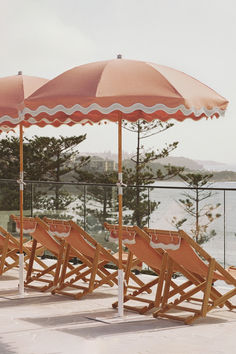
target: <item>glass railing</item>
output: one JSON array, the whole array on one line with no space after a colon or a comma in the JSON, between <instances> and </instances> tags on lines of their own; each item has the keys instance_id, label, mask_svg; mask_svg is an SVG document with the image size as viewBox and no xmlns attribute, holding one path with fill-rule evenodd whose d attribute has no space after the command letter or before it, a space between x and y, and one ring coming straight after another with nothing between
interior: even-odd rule
<instances>
[{"instance_id":1,"label":"glass railing","mask_svg":"<svg viewBox=\"0 0 236 354\"><path fill-rule=\"evenodd\" d=\"M236 264L236 219L234 214L236 209L236 188L228 188L217 187L197 190L185 187L179 183L162 183L155 186L142 186L138 187L128 186L123 189L123 223L127 225L137 224L157 229L177 230L177 226L185 231L192 237L198 237L203 248L225 267ZM35 182L27 181L24 190L24 216L44 216L67 219L72 219L81 226L107 248L117 251L117 245L111 242L103 225L105 221L112 223L118 223L118 204L117 185L69 183ZM10 218L10 214L19 214L19 186L16 180L0 180L0 224L16 236L15 227ZM199 216L198 225L199 233L196 235L196 193L198 193L198 212ZM187 199L193 204L192 209L188 204ZM208 210L208 216L202 214ZM180 225L184 218L186 221Z\"/></svg>"}]
</instances>

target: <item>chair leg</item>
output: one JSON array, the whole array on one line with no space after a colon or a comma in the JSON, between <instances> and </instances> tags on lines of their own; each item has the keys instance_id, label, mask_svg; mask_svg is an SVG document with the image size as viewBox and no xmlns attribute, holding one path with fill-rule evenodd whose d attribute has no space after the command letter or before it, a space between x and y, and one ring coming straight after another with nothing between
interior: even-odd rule
<instances>
[{"instance_id":1,"label":"chair leg","mask_svg":"<svg viewBox=\"0 0 236 354\"><path fill-rule=\"evenodd\" d=\"M71 248L69 244L67 244L66 247L65 256L63 264L61 273L59 281L59 289L62 286L65 281L65 280L67 265L69 261L69 256L70 250Z\"/></svg>"},{"instance_id":2,"label":"chair leg","mask_svg":"<svg viewBox=\"0 0 236 354\"><path fill-rule=\"evenodd\" d=\"M28 268L26 276L26 281L31 278L32 271L33 267L33 265L35 257L36 250L37 244L37 242L34 238L33 240L31 252Z\"/></svg>"},{"instance_id":3,"label":"chair leg","mask_svg":"<svg viewBox=\"0 0 236 354\"><path fill-rule=\"evenodd\" d=\"M53 286L54 288L57 284L59 280L60 272L63 261L63 257L65 249L65 242L64 240L61 244L60 252L59 253L56 267L55 274L53 281Z\"/></svg>"},{"instance_id":4,"label":"chair leg","mask_svg":"<svg viewBox=\"0 0 236 354\"><path fill-rule=\"evenodd\" d=\"M215 260L213 257L210 261L209 266L209 268L206 281L206 286L204 294L202 306L201 313L202 316L205 317L207 313L210 294L213 280L213 276L215 268Z\"/></svg>"},{"instance_id":5,"label":"chair leg","mask_svg":"<svg viewBox=\"0 0 236 354\"><path fill-rule=\"evenodd\" d=\"M124 296L127 292L129 280L131 274L131 270L133 258L133 254L129 251L128 256L128 258L125 271L124 282Z\"/></svg>"},{"instance_id":6,"label":"chair leg","mask_svg":"<svg viewBox=\"0 0 236 354\"><path fill-rule=\"evenodd\" d=\"M173 272L173 263L172 259L168 257L167 262L167 270L165 282L164 292L163 294L162 305L164 308L166 304L167 304L170 287L171 283L171 279Z\"/></svg>"},{"instance_id":7,"label":"chair leg","mask_svg":"<svg viewBox=\"0 0 236 354\"><path fill-rule=\"evenodd\" d=\"M9 241L9 235L7 235L5 240L2 252L2 254L0 268L0 274L1 276L4 272L4 267L7 253Z\"/></svg>"},{"instance_id":8,"label":"chair leg","mask_svg":"<svg viewBox=\"0 0 236 354\"><path fill-rule=\"evenodd\" d=\"M163 256L160 272L159 279L157 287L157 290L155 300L155 307L159 307L161 302L161 298L163 287L163 285L165 277L167 267L167 263L168 259L167 253L166 252Z\"/></svg>"},{"instance_id":9,"label":"chair leg","mask_svg":"<svg viewBox=\"0 0 236 354\"><path fill-rule=\"evenodd\" d=\"M92 270L90 278L88 292L91 293L93 291L94 287L94 283L95 279L98 269L98 265L100 249L101 249L100 245L98 244L96 248L95 256L94 258Z\"/></svg>"}]
</instances>

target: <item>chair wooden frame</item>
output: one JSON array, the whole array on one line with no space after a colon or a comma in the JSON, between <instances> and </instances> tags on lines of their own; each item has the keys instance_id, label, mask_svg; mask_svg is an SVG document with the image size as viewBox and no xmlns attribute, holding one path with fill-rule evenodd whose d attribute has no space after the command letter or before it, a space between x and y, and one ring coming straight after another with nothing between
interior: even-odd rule
<instances>
[{"instance_id":1,"label":"chair wooden frame","mask_svg":"<svg viewBox=\"0 0 236 354\"><path fill-rule=\"evenodd\" d=\"M236 306L231 303L229 299L236 295L236 278L231 275L232 271L225 269L199 245L185 232L181 230L176 232L172 231L144 228L144 230L150 237L157 233L159 237L169 234L174 234L180 236L181 243L180 248L176 250L165 250L169 257L169 264L167 268L168 273L170 277L173 262L180 264L185 271L185 273L181 273L192 283L191 289L186 293L181 295L172 303L162 304L162 307L153 313L153 317L159 317L182 321L186 324L192 324L195 320L205 316L211 311L217 307L221 307L226 306L230 310L236 309ZM232 285L232 289L223 294L221 294L214 284L216 280L223 280L228 284ZM172 310L190 313L192 315L182 316L175 315L167 313ZM165 285L165 292L168 294L170 290L168 282ZM199 291L204 296L201 298L193 298ZM192 303L193 299L196 304L200 305L200 308L196 308ZM182 306L182 303L187 304Z\"/></svg>"},{"instance_id":2,"label":"chair wooden frame","mask_svg":"<svg viewBox=\"0 0 236 354\"><path fill-rule=\"evenodd\" d=\"M12 234L7 231L1 226L0 227L0 242L1 252L0 257L1 255L0 262L0 275L13 268L19 266L19 253L20 245L19 240L12 235ZM26 240L23 240L23 247L25 267L26 271L28 268L28 262L30 258L32 248L32 244ZM43 252L44 248L41 246L37 249L37 253L39 253ZM39 259L38 261L39 265L41 262Z\"/></svg>"},{"instance_id":3,"label":"chair wooden frame","mask_svg":"<svg viewBox=\"0 0 236 354\"><path fill-rule=\"evenodd\" d=\"M87 294L89 294L99 287L105 284L111 286L118 283L117 276L118 278L118 270L110 271L105 266L110 263L118 267L118 259L116 258L81 227L71 220L59 220L44 218L44 221L48 224L60 225L61 224L68 225L72 228L69 236L64 238L66 247L65 257L59 282L58 286L51 292L54 294L58 294L70 296L75 299L79 299ZM71 249L72 249L76 256L82 264L69 272L66 272L66 268L68 263L68 255ZM144 285L144 283L134 274L129 275L137 285L132 287L136 289ZM139 260L134 260L130 266L131 267L137 264ZM75 292L71 292L65 288L71 288L75 290ZM132 259L128 258L127 265L128 267ZM86 280L87 281L81 284L81 280ZM70 277L68 281L66 279Z\"/></svg>"}]
</instances>

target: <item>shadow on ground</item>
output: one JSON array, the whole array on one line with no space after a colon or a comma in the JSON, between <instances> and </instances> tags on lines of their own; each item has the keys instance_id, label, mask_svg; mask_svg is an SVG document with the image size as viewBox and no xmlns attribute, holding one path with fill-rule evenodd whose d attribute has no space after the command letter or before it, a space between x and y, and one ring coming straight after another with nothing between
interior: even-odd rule
<instances>
[{"instance_id":1,"label":"shadow on ground","mask_svg":"<svg viewBox=\"0 0 236 354\"><path fill-rule=\"evenodd\" d=\"M29 318L31 317L25 318L21 318L21 320L35 324L44 327L58 327L70 325L80 325L81 323L85 324L87 323L91 323L92 321L79 313L79 314L64 315L62 316L45 317Z\"/></svg>"},{"instance_id":2,"label":"shadow on ground","mask_svg":"<svg viewBox=\"0 0 236 354\"><path fill-rule=\"evenodd\" d=\"M1 275L0 278L1 281L5 281L16 280L19 278L16 276L12 276L4 274L5 275Z\"/></svg>"},{"instance_id":3,"label":"shadow on ground","mask_svg":"<svg viewBox=\"0 0 236 354\"><path fill-rule=\"evenodd\" d=\"M186 329L190 326L185 325L181 322L158 318L156 319L151 316L137 315L134 317L133 313L129 313L123 322L115 323L109 323L109 318L117 316L117 312L111 309L112 310L88 312L60 316L29 318L30 317L20 319L40 326L44 328L52 329L87 339L94 339L98 337L113 336L117 334L138 333L170 330L171 329L177 329L185 327ZM221 324L230 321L226 318L223 318L212 316L207 317L207 318L196 321L194 326L199 326L213 324Z\"/></svg>"},{"instance_id":4,"label":"shadow on ground","mask_svg":"<svg viewBox=\"0 0 236 354\"><path fill-rule=\"evenodd\" d=\"M3 354L17 354L18 352L14 350L10 347L11 346L0 341L0 353Z\"/></svg>"},{"instance_id":5,"label":"shadow on ground","mask_svg":"<svg viewBox=\"0 0 236 354\"><path fill-rule=\"evenodd\" d=\"M37 304L47 304L64 302L73 301L78 301L80 302L87 299L94 300L110 298L117 298L117 295L109 294L102 292L100 293L98 292L90 294L78 300L74 300L67 296L59 295L50 295L52 294L45 295L45 293L39 294L35 294L32 292L22 298L17 295L16 294L15 290L11 291L12 290L0 291L0 308L3 308L15 306L21 306Z\"/></svg>"},{"instance_id":6,"label":"shadow on ground","mask_svg":"<svg viewBox=\"0 0 236 354\"><path fill-rule=\"evenodd\" d=\"M113 324L96 323L94 326L92 326L81 328L61 328L57 330L62 332L81 337L85 339L94 339L99 337L114 336L118 334L123 334L134 333L137 335L146 332L153 332L174 329L182 328L184 324L180 323L174 323L169 321L152 319L152 318L142 320L141 317L139 321L135 321Z\"/></svg>"}]
</instances>

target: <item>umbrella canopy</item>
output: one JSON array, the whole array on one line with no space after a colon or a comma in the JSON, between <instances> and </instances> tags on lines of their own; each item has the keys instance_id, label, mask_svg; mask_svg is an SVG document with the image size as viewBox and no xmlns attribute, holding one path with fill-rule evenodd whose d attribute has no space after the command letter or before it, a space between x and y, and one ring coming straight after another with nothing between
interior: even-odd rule
<instances>
[{"instance_id":1,"label":"umbrella canopy","mask_svg":"<svg viewBox=\"0 0 236 354\"><path fill-rule=\"evenodd\" d=\"M223 115L228 103L226 99L199 81L181 72L168 67L151 63L131 60L123 60L119 54L116 60L97 62L79 66L67 71L45 84L25 100L25 108L22 113L24 117L24 126L35 124L42 127L48 124L59 126L63 124L72 125L76 124L97 123L103 120L118 121L118 179L119 209L119 270L118 283L119 287L118 298L118 315L123 316L123 282L122 259L122 137L122 119L132 122L142 119L149 121L156 119L163 121L173 118L179 121L189 118L196 120L210 117Z\"/></svg>"},{"instance_id":2,"label":"umbrella canopy","mask_svg":"<svg viewBox=\"0 0 236 354\"><path fill-rule=\"evenodd\" d=\"M24 100L29 96L36 90L48 81L47 79L36 77L22 75L20 71L17 75L0 78L0 129L2 130L7 129L7 126L11 128L17 126L21 122L22 118L19 114L24 108Z\"/></svg>"},{"instance_id":3,"label":"umbrella canopy","mask_svg":"<svg viewBox=\"0 0 236 354\"><path fill-rule=\"evenodd\" d=\"M64 123L72 125L77 122L86 123L92 123L107 119L111 121L119 120L118 112L122 112L122 118L132 122L142 119L149 121L156 119L166 121L171 118L181 121L187 118L198 120L203 117L218 117L223 114L227 106L228 101L213 90L192 77L181 72L168 67L151 63L131 60L119 59L92 63L79 66L67 71L50 81L26 100L25 117L29 124L35 124L42 126L49 124L56 126Z\"/></svg>"},{"instance_id":4,"label":"umbrella canopy","mask_svg":"<svg viewBox=\"0 0 236 354\"><path fill-rule=\"evenodd\" d=\"M47 79L36 77L22 75L22 72L18 72L18 75L0 78L0 132L7 132L13 130L12 128L16 127L18 124L20 127L20 176L19 180L20 194L20 218L21 222L20 233L20 251L19 262L20 266L19 271L19 291L22 295L24 291L23 272L23 188L24 184L23 179L23 135L22 122L23 118L21 113L24 107L24 100L36 90L48 81Z\"/></svg>"}]
</instances>

